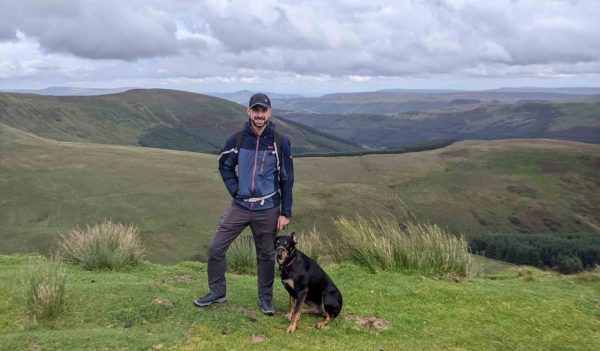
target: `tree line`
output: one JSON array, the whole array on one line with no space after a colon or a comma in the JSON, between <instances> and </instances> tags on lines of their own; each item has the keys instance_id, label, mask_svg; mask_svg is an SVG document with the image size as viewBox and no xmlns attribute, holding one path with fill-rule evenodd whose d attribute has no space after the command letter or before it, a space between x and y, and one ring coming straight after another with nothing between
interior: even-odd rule
<instances>
[{"instance_id":1,"label":"tree line","mask_svg":"<svg viewBox=\"0 0 600 351\"><path fill-rule=\"evenodd\" d=\"M541 268L550 268L565 274L577 273L586 269L592 269L600 264L600 233L578 233L576 234L483 234L474 238L470 242L470 248L472 252L487 257L517 264L529 265Z\"/></svg>"}]
</instances>

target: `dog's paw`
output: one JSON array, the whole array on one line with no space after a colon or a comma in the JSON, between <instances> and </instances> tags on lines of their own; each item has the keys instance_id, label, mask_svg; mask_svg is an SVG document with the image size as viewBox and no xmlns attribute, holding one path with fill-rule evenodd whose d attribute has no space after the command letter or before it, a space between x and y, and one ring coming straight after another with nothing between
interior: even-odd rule
<instances>
[{"instance_id":1,"label":"dog's paw","mask_svg":"<svg viewBox=\"0 0 600 351\"><path fill-rule=\"evenodd\" d=\"M291 325L290 324L286 330L287 333L291 333L295 332L296 328L296 325L292 324Z\"/></svg>"},{"instance_id":2,"label":"dog's paw","mask_svg":"<svg viewBox=\"0 0 600 351\"><path fill-rule=\"evenodd\" d=\"M291 313L286 314L285 317L287 320L291 321L293 317L293 312L289 312Z\"/></svg>"},{"instance_id":3,"label":"dog's paw","mask_svg":"<svg viewBox=\"0 0 600 351\"><path fill-rule=\"evenodd\" d=\"M328 321L321 321L317 323L316 323L315 327L318 329L324 329L328 328Z\"/></svg>"}]
</instances>

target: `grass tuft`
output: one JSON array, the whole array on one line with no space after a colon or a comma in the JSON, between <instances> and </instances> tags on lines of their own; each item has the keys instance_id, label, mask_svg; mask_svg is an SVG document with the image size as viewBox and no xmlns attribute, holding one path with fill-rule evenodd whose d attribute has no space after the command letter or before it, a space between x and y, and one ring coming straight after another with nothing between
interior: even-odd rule
<instances>
[{"instance_id":1,"label":"grass tuft","mask_svg":"<svg viewBox=\"0 0 600 351\"><path fill-rule=\"evenodd\" d=\"M71 230L67 235L60 235L58 242L58 247L59 255L64 261L72 263L79 264L87 270L93 270L106 269L120 271L136 265L140 262L144 252L144 248L140 240L138 228L132 224L126 226L120 223L115 223L107 219L101 223L91 226L87 225L85 229L76 228Z\"/></svg>"},{"instance_id":2,"label":"grass tuft","mask_svg":"<svg viewBox=\"0 0 600 351\"><path fill-rule=\"evenodd\" d=\"M55 318L64 311L65 299L66 271L62 264L55 262L30 262L26 269L24 276L24 296L27 309L31 314L35 324L39 320L50 320Z\"/></svg>"},{"instance_id":3,"label":"grass tuft","mask_svg":"<svg viewBox=\"0 0 600 351\"><path fill-rule=\"evenodd\" d=\"M319 258L323 255L327 253L324 251L331 247L331 244L326 242L322 235L320 231L313 225L312 229L308 231L304 232L299 232L298 237L298 242L297 246L303 253L312 258L319 263Z\"/></svg>"},{"instance_id":4,"label":"grass tuft","mask_svg":"<svg viewBox=\"0 0 600 351\"><path fill-rule=\"evenodd\" d=\"M248 234L242 234L235 240L229 248L227 254L227 266L230 271L240 274L256 274L257 270L256 261L256 251L254 241L252 235Z\"/></svg>"},{"instance_id":5,"label":"grass tuft","mask_svg":"<svg viewBox=\"0 0 600 351\"><path fill-rule=\"evenodd\" d=\"M445 232L438 225L409 223L399 225L392 220L379 218L369 220L359 216L353 218L341 217L335 222L341 242L334 254L335 259L339 262L348 259L366 267L373 272L402 270L418 272L422 274L436 276L454 273L464 277L470 277L473 272L472 268L473 264L466 240L461 236L455 236Z\"/></svg>"}]
</instances>

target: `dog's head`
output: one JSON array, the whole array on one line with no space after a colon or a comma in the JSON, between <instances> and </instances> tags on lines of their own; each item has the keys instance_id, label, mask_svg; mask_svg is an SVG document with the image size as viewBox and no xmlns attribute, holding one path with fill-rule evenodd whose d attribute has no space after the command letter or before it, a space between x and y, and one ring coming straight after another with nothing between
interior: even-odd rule
<instances>
[{"instance_id":1,"label":"dog's head","mask_svg":"<svg viewBox=\"0 0 600 351\"><path fill-rule=\"evenodd\" d=\"M290 236L277 236L274 240L274 249L275 247L277 262L281 265L285 263L287 258L294 254L296 249L295 246L297 242L297 238L294 231Z\"/></svg>"}]
</instances>

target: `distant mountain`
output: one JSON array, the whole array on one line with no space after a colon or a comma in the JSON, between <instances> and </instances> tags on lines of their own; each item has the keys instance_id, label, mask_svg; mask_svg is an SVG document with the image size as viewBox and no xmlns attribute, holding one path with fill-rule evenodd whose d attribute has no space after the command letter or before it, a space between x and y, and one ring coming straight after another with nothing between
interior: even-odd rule
<instances>
[{"instance_id":1,"label":"distant mountain","mask_svg":"<svg viewBox=\"0 0 600 351\"><path fill-rule=\"evenodd\" d=\"M580 88L574 88L573 92L561 91L520 91L514 90L458 91L436 90L410 90L392 89L369 92L345 93L328 94L317 98L303 98L282 100L273 108L283 111L289 111L332 114L344 114L348 113L367 114L383 114L413 111L426 111L463 105L467 102L472 103L486 102L491 103L499 102L508 103L515 103L523 101L581 102L589 101L598 98L591 95L594 91L589 89L584 93L574 93Z\"/></svg>"},{"instance_id":2,"label":"distant mountain","mask_svg":"<svg viewBox=\"0 0 600 351\"><path fill-rule=\"evenodd\" d=\"M247 118L245 108L229 101L205 95L182 91L155 89L134 89L123 93L93 96L46 96L27 94L0 93L0 122L12 127L47 138L62 141L91 142L105 144L133 145L202 152L217 152L228 135L242 128L243 123ZM274 123L279 127L281 132L292 136L294 152L341 152L360 150L358 146L328 137L322 133L317 134L302 126L274 119Z\"/></svg>"},{"instance_id":3,"label":"distant mountain","mask_svg":"<svg viewBox=\"0 0 600 351\"><path fill-rule=\"evenodd\" d=\"M341 138L372 147L390 147L408 145L435 140L457 140L478 139L489 140L511 138L549 138L596 143L600 143L600 102L574 103L539 102L522 102L517 104L489 103L469 104L450 108L427 111L415 111L390 114L327 114L292 112L281 112L279 117L303 124L327 133L333 134Z\"/></svg>"},{"instance_id":4,"label":"distant mountain","mask_svg":"<svg viewBox=\"0 0 600 351\"><path fill-rule=\"evenodd\" d=\"M234 92L229 93L209 92L205 93L206 95L218 97L227 100L235 102L244 106L247 106L250 98L256 92L247 90L241 90ZM277 106L280 100L295 99L302 98L304 97L300 95L290 94L285 94L270 92L263 92L271 99L273 107Z\"/></svg>"},{"instance_id":5,"label":"distant mountain","mask_svg":"<svg viewBox=\"0 0 600 351\"><path fill-rule=\"evenodd\" d=\"M505 92L517 92L540 93L546 93L569 94L574 94L589 95L600 94L600 87L569 87L551 88L529 87L518 87L514 88L513 87L509 88L501 88L490 91Z\"/></svg>"},{"instance_id":6,"label":"distant mountain","mask_svg":"<svg viewBox=\"0 0 600 351\"><path fill-rule=\"evenodd\" d=\"M118 93L127 91L136 88L128 87L107 89L103 88L88 88L66 87L48 87L48 88L36 90L27 89L21 90L0 90L0 92L6 92L25 93L41 95L60 96L90 96L110 94Z\"/></svg>"}]
</instances>

